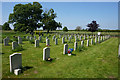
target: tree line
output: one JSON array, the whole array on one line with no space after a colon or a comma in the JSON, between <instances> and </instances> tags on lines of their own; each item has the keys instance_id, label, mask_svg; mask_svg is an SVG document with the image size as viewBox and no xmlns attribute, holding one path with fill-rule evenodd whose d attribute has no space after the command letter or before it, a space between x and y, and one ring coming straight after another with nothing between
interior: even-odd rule
<instances>
[{"instance_id":1,"label":"tree line","mask_svg":"<svg viewBox=\"0 0 120 80\"><path fill-rule=\"evenodd\" d=\"M45 12L42 8L42 5L38 2L32 2L34 3L22 4L17 4L14 6L13 13L11 13L9 14L9 18L8 22L5 22L2 27L3 30L11 30L11 27L10 29L9 24L12 24L14 28L14 31L18 31L23 32L23 31L27 33L31 33L35 30L37 30L37 29L42 27L44 29L42 30L47 30L47 32L48 34L50 30L53 31L51 30L56 30L58 28L62 28L62 23L55 21L55 19L57 16L53 9L52 8L49 10L45 10ZM98 29L99 25L96 21L92 21L92 22L86 25L89 28L87 29L83 29L79 26L76 27L75 31L92 31L90 32L101 31L101 32L104 31L108 32L112 31L116 31L114 30L103 30L99 28ZM68 28L65 26L63 29L63 31L68 31Z\"/></svg>"},{"instance_id":2,"label":"tree line","mask_svg":"<svg viewBox=\"0 0 120 80\"><path fill-rule=\"evenodd\" d=\"M51 9L47 11L48 10L43 11L42 6L41 4L37 2L33 2L33 4L30 3L26 4L18 4L14 6L14 8L13 13L10 13L8 22L5 23L5 25L3 25L3 30L5 26L8 28L8 24L13 24L14 30L15 31L21 31L19 32L25 31L26 33L33 32L35 29L36 31L38 27L39 28L43 27L43 30L47 30L48 33L51 30L56 30L58 28L62 28L62 24L60 22L56 22L55 19L57 16L53 9L51 7ZM7 29L5 30L9 30L11 29Z\"/></svg>"}]
</instances>

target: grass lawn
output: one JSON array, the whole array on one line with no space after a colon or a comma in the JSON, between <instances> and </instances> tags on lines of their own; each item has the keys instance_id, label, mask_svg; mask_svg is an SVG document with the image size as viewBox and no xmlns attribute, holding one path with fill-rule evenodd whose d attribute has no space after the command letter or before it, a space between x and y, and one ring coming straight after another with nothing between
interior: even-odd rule
<instances>
[{"instance_id":1,"label":"grass lawn","mask_svg":"<svg viewBox=\"0 0 120 80\"><path fill-rule=\"evenodd\" d=\"M24 50L23 51L19 51L18 53L22 53L22 65L23 67L27 67L29 69L27 69L21 74L17 76L12 73L10 73L9 66L10 68L9 61L9 55L13 54L12 49L12 45L13 44L9 43L9 46L3 46L5 45L1 44L0 45L2 45L2 54L1 53L0 55L2 55L2 73L3 78L117 78L118 76L118 38L111 38L99 44L98 42L96 45L90 45L88 48L86 45L86 40L83 42L85 42L84 46L85 46L80 52L79 49L77 51L73 51L73 54L76 54L71 56L65 55L63 55L63 50L62 37L60 40L58 37L58 45L55 45L55 41L52 41L52 38L53 34L49 37L48 37L50 40L50 57L54 59L53 60L52 62L44 61L42 60L43 54L43 48L45 48L47 43L39 43L40 47L36 48L35 49L34 44L30 44L29 41L23 41L23 43L22 45ZM16 34L3 33L3 38L9 35L11 40L13 35L19 36L17 35L25 36L27 35L23 33L19 34L18 33ZM74 48L74 38L73 38L71 43L68 43L68 40L65 39L66 43L68 44L68 48ZM45 42L46 34L45 37L42 37L43 41ZM78 46L80 46L80 42L82 41L78 41ZM38 40L38 36L37 34L37 38Z\"/></svg>"}]
</instances>

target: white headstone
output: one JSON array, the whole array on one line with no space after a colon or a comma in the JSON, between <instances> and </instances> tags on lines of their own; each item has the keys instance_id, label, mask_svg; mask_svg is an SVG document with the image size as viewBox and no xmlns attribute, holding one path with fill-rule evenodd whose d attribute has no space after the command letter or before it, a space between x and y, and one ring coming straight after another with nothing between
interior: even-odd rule
<instances>
[{"instance_id":1,"label":"white headstone","mask_svg":"<svg viewBox=\"0 0 120 80\"><path fill-rule=\"evenodd\" d=\"M58 43L58 41L56 37L55 39L55 45L59 44Z\"/></svg>"},{"instance_id":2,"label":"white headstone","mask_svg":"<svg viewBox=\"0 0 120 80\"><path fill-rule=\"evenodd\" d=\"M35 47L39 47L39 40L35 40Z\"/></svg>"},{"instance_id":3,"label":"white headstone","mask_svg":"<svg viewBox=\"0 0 120 80\"><path fill-rule=\"evenodd\" d=\"M36 39L36 36L34 36L34 39Z\"/></svg>"},{"instance_id":4,"label":"white headstone","mask_svg":"<svg viewBox=\"0 0 120 80\"><path fill-rule=\"evenodd\" d=\"M26 39L29 39L29 36L27 36Z\"/></svg>"},{"instance_id":5,"label":"white headstone","mask_svg":"<svg viewBox=\"0 0 120 80\"><path fill-rule=\"evenodd\" d=\"M44 61L48 59L50 56L50 48L46 47L43 49L43 59Z\"/></svg>"},{"instance_id":6,"label":"white headstone","mask_svg":"<svg viewBox=\"0 0 120 80\"><path fill-rule=\"evenodd\" d=\"M21 69L22 67L22 54L20 53L13 53L13 54L9 56L10 60L10 72L14 72L15 69Z\"/></svg>"},{"instance_id":7,"label":"white headstone","mask_svg":"<svg viewBox=\"0 0 120 80\"><path fill-rule=\"evenodd\" d=\"M81 47L85 46L84 45L84 41L81 41Z\"/></svg>"},{"instance_id":8,"label":"white headstone","mask_svg":"<svg viewBox=\"0 0 120 80\"><path fill-rule=\"evenodd\" d=\"M87 40L87 46L89 46L89 40Z\"/></svg>"},{"instance_id":9,"label":"white headstone","mask_svg":"<svg viewBox=\"0 0 120 80\"><path fill-rule=\"evenodd\" d=\"M19 35L18 38L18 44L22 44L22 39Z\"/></svg>"},{"instance_id":10,"label":"white headstone","mask_svg":"<svg viewBox=\"0 0 120 80\"><path fill-rule=\"evenodd\" d=\"M101 32L98 32L98 36L100 36Z\"/></svg>"},{"instance_id":11,"label":"white headstone","mask_svg":"<svg viewBox=\"0 0 120 80\"><path fill-rule=\"evenodd\" d=\"M98 43L100 43L100 36L98 36Z\"/></svg>"},{"instance_id":12,"label":"white headstone","mask_svg":"<svg viewBox=\"0 0 120 80\"><path fill-rule=\"evenodd\" d=\"M48 39L46 39L46 45L49 46L50 44L50 40Z\"/></svg>"},{"instance_id":13,"label":"white headstone","mask_svg":"<svg viewBox=\"0 0 120 80\"><path fill-rule=\"evenodd\" d=\"M78 50L77 49L77 42L74 42L74 51Z\"/></svg>"},{"instance_id":14,"label":"white headstone","mask_svg":"<svg viewBox=\"0 0 120 80\"><path fill-rule=\"evenodd\" d=\"M31 38L30 36L30 40L33 40L32 36Z\"/></svg>"},{"instance_id":15,"label":"white headstone","mask_svg":"<svg viewBox=\"0 0 120 80\"><path fill-rule=\"evenodd\" d=\"M80 40L82 40L82 36L80 36Z\"/></svg>"},{"instance_id":16,"label":"white headstone","mask_svg":"<svg viewBox=\"0 0 120 80\"><path fill-rule=\"evenodd\" d=\"M120 56L120 43L119 45L118 56L119 58Z\"/></svg>"},{"instance_id":17,"label":"white headstone","mask_svg":"<svg viewBox=\"0 0 120 80\"><path fill-rule=\"evenodd\" d=\"M8 46L8 39L6 38L2 41L4 41L4 46Z\"/></svg>"},{"instance_id":18,"label":"white headstone","mask_svg":"<svg viewBox=\"0 0 120 80\"><path fill-rule=\"evenodd\" d=\"M68 52L68 44L64 44L64 47L63 54L67 54Z\"/></svg>"},{"instance_id":19,"label":"white headstone","mask_svg":"<svg viewBox=\"0 0 120 80\"><path fill-rule=\"evenodd\" d=\"M38 39L40 42L42 40L42 36L39 36Z\"/></svg>"},{"instance_id":20,"label":"white headstone","mask_svg":"<svg viewBox=\"0 0 120 80\"><path fill-rule=\"evenodd\" d=\"M69 42L71 42L71 37L69 37Z\"/></svg>"},{"instance_id":21,"label":"white headstone","mask_svg":"<svg viewBox=\"0 0 120 80\"><path fill-rule=\"evenodd\" d=\"M95 37L95 43L97 43L97 37Z\"/></svg>"},{"instance_id":22,"label":"white headstone","mask_svg":"<svg viewBox=\"0 0 120 80\"><path fill-rule=\"evenodd\" d=\"M15 41L13 41L12 44L12 50L16 49L18 47L18 43Z\"/></svg>"},{"instance_id":23,"label":"white headstone","mask_svg":"<svg viewBox=\"0 0 120 80\"><path fill-rule=\"evenodd\" d=\"M85 41L86 37L84 34L84 39Z\"/></svg>"},{"instance_id":24,"label":"white headstone","mask_svg":"<svg viewBox=\"0 0 120 80\"><path fill-rule=\"evenodd\" d=\"M91 46L93 43L93 39L91 37Z\"/></svg>"}]
</instances>

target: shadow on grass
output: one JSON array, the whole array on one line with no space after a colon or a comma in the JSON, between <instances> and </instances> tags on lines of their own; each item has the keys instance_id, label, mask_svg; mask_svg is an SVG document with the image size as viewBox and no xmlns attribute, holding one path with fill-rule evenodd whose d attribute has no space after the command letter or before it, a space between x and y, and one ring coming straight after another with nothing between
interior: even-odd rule
<instances>
[{"instance_id":1,"label":"shadow on grass","mask_svg":"<svg viewBox=\"0 0 120 80\"><path fill-rule=\"evenodd\" d=\"M27 71L29 69L34 68L30 66L25 66L23 67L22 68L22 72Z\"/></svg>"},{"instance_id":2,"label":"shadow on grass","mask_svg":"<svg viewBox=\"0 0 120 80\"><path fill-rule=\"evenodd\" d=\"M72 56L76 56L76 54L71 53Z\"/></svg>"},{"instance_id":3,"label":"shadow on grass","mask_svg":"<svg viewBox=\"0 0 120 80\"><path fill-rule=\"evenodd\" d=\"M0 55L4 54L6 53L0 53Z\"/></svg>"}]
</instances>

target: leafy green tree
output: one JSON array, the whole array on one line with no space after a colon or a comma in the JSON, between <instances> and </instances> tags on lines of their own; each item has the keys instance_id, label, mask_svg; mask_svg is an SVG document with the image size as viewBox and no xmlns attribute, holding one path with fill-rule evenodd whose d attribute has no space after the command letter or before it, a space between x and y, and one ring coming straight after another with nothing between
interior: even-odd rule
<instances>
[{"instance_id":1,"label":"leafy green tree","mask_svg":"<svg viewBox=\"0 0 120 80\"><path fill-rule=\"evenodd\" d=\"M12 23L14 27L14 30L17 31L21 31L32 32L38 28L39 28L43 25L40 23L40 21L42 18L41 13L42 15L43 10L40 8L42 8L41 4L37 2L33 2L33 4L30 3L26 4L18 4L14 6L13 14L12 12L9 16L9 23Z\"/></svg>"},{"instance_id":2,"label":"leafy green tree","mask_svg":"<svg viewBox=\"0 0 120 80\"><path fill-rule=\"evenodd\" d=\"M48 34L50 30L56 30L58 28L62 28L61 24L62 25L59 21L59 23L54 20L57 16L56 17L56 12L55 14L53 9L48 10L50 11L45 11L43 14L41 22L42 22L43 26L43 30L47 30L47 32Z\"/></svg>"},{"instance_id":3,"label":"leafy green tree","mask_svg":"<svg viewBox=\"0 0 120 80\"><path fill-rule=\"evenodd\" d=\"M90 27L88 29L89 31L94 32L98 30L99 24L98 25L96 21L92 21L92 23L86 25L88 26L86 27Z\"/></svg>"},{"instance_id":4,"label":"leafy green tree","mask_svg":"<svg viewBox=\"0 0 120 80\"><path fill-rule=\"evenodd\" d=\"M9 23L7 22L5 22L2 27L2 30L11 30L10 26L9 28Z\"/></svg>"},{"instance_id":5,"label":"leafy green tree","mask_svg":"<svg viewBox=\"0 0 120 80\"><path fill-rule=\"evenodd\" d=\"M77 26L75 30L78 31L80 31L82 29L81 26Z\"/></svg>"},{"instance_id":6,"label":"leafy green tree","mask_svg":"<svg viewBox=\"0 0 120 80\"><path fill-rule=\"evenodd\" d=\"M65 27L64 26L63 31L68 31L67 27Z\"/></svg>"}]
</instances>

